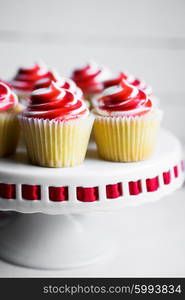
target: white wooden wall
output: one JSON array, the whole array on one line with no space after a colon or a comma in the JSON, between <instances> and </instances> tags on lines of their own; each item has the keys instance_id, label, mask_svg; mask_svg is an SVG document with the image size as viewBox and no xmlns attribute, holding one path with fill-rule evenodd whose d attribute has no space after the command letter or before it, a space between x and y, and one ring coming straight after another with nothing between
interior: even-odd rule
<instances>
[{"instance_id":1,"label":"white wooden wall","mask_svg":"<svg viewBox=\"0 0 185 300\"><path fill-rule=\"evenodd\" d=\"M90 58L108 66L114 70L126 70L143 78L152 85L157 94L161 97L162 106L166 108L164 124L185 140L185 135L182 129L184 127L185 97L185 0L51 0L16 0L0 0L0 77L7 78L11 77L18 66L33 62L41 58L52 67L57 68L63 75L68 75L73 67L86 63Z\"/></svg>"}]
</instances>

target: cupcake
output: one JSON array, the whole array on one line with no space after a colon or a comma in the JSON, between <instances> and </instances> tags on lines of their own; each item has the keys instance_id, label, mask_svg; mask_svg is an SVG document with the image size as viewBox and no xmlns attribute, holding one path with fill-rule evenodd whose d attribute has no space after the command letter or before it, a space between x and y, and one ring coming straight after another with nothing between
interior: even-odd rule
<instances>
[{"instance_id":1,"label":"cupcake","mask_svg":"<svg viewBox=\"0 0 185 300\"><path fill-rule=\"evenodd\" d=\"M84 101L78 98L75 94L68 90L61 88L53 81L49 87L49 88L38 89L32 92L29 105L20 117L20 120L26 145L28 155L32 163L38 165L46 167L70 167L78 165L82 163L85 156L94 118L89 112Z\"/></svg>"},{"instance_id":2,"label":"cupcake","mask_svg":"<svg viewBox=\"0 0 185 300\"><path fill-rule=\"evenodd\" d=\"M17 118L17 114L21 111L21 108L18 102L17 96L13 93L11 89L8 85L1 81L0 84L0 157L3 157L10 154L14 153L16 149L19 137L19 123Z\"/></svg>"},{"instance_id":3,"label":"cupcake","mask_svg":"<svg viewBox=\"0 0 185 300\"><path fill-rule=\"evenodd\" d=\"M98 104L93 111L96 117L93 129L93 132L98 151L101 157L106 160L122 162L131 162L144 160L149 158L153 152L156 144L157 134L160 124L162 113L159 109L153 107L152 101L145 92L130 84L126 80L122 80L121 85L116 86L106 89L102 94L98 100Z\"/></svg>"},{"instance_id":4,"label":"cupcake","mask_svg":"<svg viewBox=\"0 0 185 300\"><path fill-rule=\"evenodd\" d=\"M46 66L36 63L33 67L27 68L19 68L15 76L10 82L10 83L18 97L20 101L26 104L33 89L36 81L37 81L48 76L48 72L49 72Z\"/></svg>"},{"instance_id":5,"label":"cupcake","mask_svg":"<svg viewBox=\"0 0 185 300\"><path fill-rule=\"evenodd\" d=\"M102 91L103 85L103 81L110 78L112 76L111 72L107 69L103 67L99 67L96 63L89 63L83 67L77 69L73 72L71 77L73 81L77 84L77 86L81 88L84 94L85 99L86 99L90 100L94 95Z\"/></svg>"}]
</instances>

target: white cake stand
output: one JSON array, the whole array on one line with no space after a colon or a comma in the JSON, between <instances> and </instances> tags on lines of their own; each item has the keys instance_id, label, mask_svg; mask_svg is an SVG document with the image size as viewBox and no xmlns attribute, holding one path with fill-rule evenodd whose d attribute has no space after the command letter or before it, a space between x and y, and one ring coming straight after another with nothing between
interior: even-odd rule
<instances>
[{"instance_id":1,"label":"white cake stand","mask_svg":"<svg viewBox=\"0 0 185 300\"><path fill-rule=\"evenodd\" d=\"M53 169L30 165L27 160L25 151L20 149L16 155L8 158L0 159L0 210L9 210L21 213L11 217L8 225L0 227L0 257L10 262L34 268L51 269L58 269L76 267L91 263L113 254L115 249L115 244L109 233L109 214L104 213L130 206L135 206L157 200L180 187L184 180L181 146L177 138L165 130L161 130L159 140L156 151L149 160L136 163L117 163L100 160L97 154L95 146L92 142L88 150L87 157L83 165L72 168Z\"/></svg>"}]
</instances>

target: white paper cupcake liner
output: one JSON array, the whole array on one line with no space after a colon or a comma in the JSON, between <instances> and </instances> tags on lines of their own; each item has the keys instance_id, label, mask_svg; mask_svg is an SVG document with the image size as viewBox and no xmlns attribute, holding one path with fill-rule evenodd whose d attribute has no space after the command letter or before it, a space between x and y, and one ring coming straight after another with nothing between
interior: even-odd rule
<instances>
[{"instance_id":1,"label":"white paper cupcake liner","mask_svg":"<svg viewBox=\"0 0 185 300\"><path fill-rule=\"evenodd\" d=\"M100 156L104 159L107 160L122 162L128 162L144 160L150 157L155 147L157 136L157 134L162 116L162 111L156 109L142 116L130 117L104 117L99 115L95 115L96 117L93 129L94 136Z\"/></svg>"},{"instance_id":2,"label":"white paper cupcake liner","mask_svg":"<svg viewBox=\"0 0 185 300\"><path fill-rule=\"evenodd\" d=\"M20 129L19 122L17 118L17 113L15 112L2 112L4 113L0 113L0 157L1 157L14 153L16 149L18 142L20 133Z\"/></svg>"},{"instance_id":3,"label":"white paper cupcake liner","mask_svg":"<svg viewBox=\"0 0 185 300\"><path fill-rule=\"evenodd\" d=\"M47 167L70 167L81 164L84 160L90 135L94 119L93 115L89 115L88 117L71 120L65 122L61 122L53 120L47 120L35 118L20 117L22 127L28 155L32 163L35 164Z\"/></svg>"}]
</instances>

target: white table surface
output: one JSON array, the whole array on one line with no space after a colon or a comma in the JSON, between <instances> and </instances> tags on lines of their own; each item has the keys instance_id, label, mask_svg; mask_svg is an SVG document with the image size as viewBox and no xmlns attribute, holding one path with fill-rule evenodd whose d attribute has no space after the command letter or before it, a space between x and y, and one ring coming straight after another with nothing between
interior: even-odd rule
<instances>
[{"instance_id":1,"label":"white table surface","mask_svg":"<svg viewBox=\"0 0 185 300\"><path fill-rule=\"evenodd\" d=\"M59 271L43 271L24 268L0 261L0 277L153 277L185 277L185 186L171 195L153 204L148 204L134 208L128 208L110 215L110 222L112 222L112 229L119 247L119 250L115 256L108 260L91 266L71 270Z\"/></svg>"}]
</instances>

